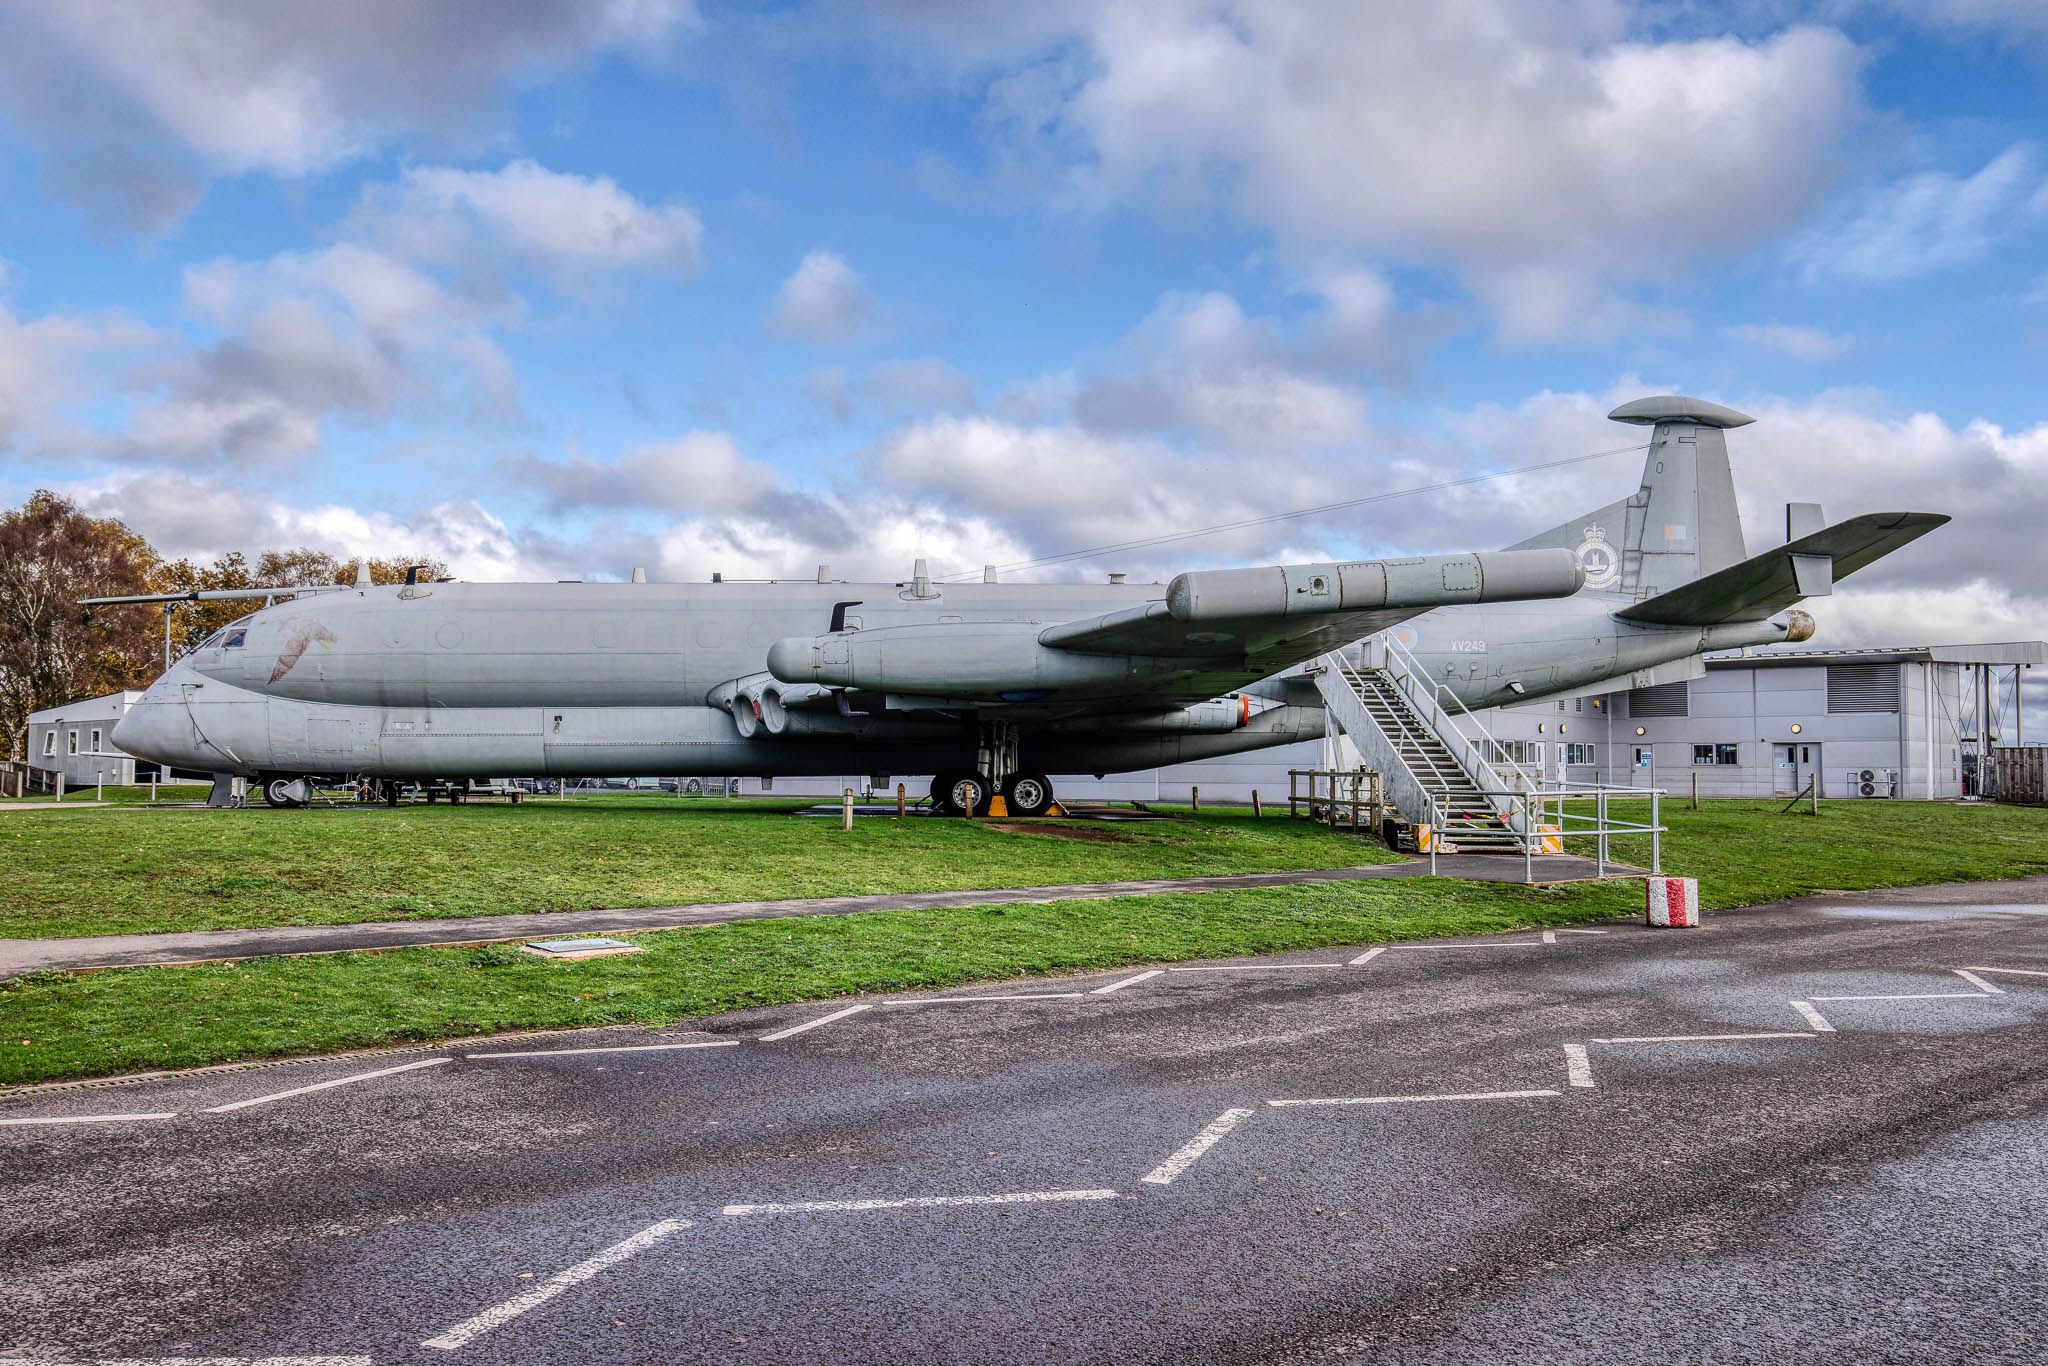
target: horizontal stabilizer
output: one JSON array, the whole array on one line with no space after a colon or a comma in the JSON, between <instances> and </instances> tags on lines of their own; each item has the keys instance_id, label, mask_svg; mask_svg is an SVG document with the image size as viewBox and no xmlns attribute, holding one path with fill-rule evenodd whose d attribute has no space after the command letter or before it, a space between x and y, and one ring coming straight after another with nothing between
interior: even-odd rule
<instances>
[{"instance_id":1,"label":"horizontal stabilizer","mask_svg":"<svg viewBox=\"0 0 2048 1366\"><path fill-rule=\"evenodd\" d=\"M1951 520L1947 515L1911 512L1867 514L1838 523L1635 604L1613 614L1624 620L1656 625L1703 626L1765 619L1809 596L1825 594L1839 580Z\"/></svg>"}]
</instances>

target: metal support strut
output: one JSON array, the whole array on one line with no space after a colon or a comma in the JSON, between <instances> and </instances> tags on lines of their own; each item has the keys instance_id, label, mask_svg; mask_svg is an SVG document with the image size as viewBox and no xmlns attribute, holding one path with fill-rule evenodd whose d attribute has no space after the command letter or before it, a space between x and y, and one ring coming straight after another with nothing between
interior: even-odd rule
<instances>
[{"instance_id":1,"label":"metal support strut","mask_svg":"<svg viewBox=\"0 0 2048 1366\"><path fill-rule=\"evenodd\" d=\"M1010 777L1017 772L1020 766L1018 728L1014 723L999 721L980 721L975 769L989 777L995 793L1003 792Z\"/></svg>"}]
</instances>

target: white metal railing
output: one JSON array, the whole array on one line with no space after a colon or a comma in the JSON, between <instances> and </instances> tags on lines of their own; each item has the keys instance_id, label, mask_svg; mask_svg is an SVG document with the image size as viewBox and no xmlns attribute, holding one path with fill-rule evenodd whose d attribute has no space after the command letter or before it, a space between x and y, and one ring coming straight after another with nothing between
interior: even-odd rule
<instances>
[{"instance_id":1,"label":"white metal railing","mask_svg":"<svg viewBox=\"0 0 2048 1366\"><path fill-rule=\"evenodd\" d=\"M1521 826L1514 831L1523 850L1526 882L1534 882L1533 861L1539 844L1555 837L1561 854L1565 838L1591 838L1595 842L1596 876L1606 878L1611 859L1609 841L1615 837L1648 835L1651 840L1650 873L1661 876L1661 836L1668 829L1661 824L1661 789L1560 782L1528 790L1483 792L1497 807L1502 799L1515 806L1521 817ZM1615 799L1649 799L1650 809L1648 822L1625 820L1613 815L1610 803ZM1438 797L1430 795L1432 832L1455 831L1447 809ZM1593 813L1568 810L1567 802L1593 802ZM1431 871L1434 876L1439 839L1431 838Z\"/></svg>"},{"instance_id":2,"label":"white metal railing","mask_svg":"<svg viewBox=\"0 0 2048 1366\"><path fill-rule=\"evenodd\" d=\"M1532 790L1541 786L1540 773L1531 773L1518 762L1507 758L1504 746L1453 690L1429 677L1415 656L1388 632L1382 637L1389 661L1401 667L1385 670L1413 706L1481 789ZM1483 751L1441 701L1445 696L1482 736L1486 747ZM1503 767L1514 776L1511 784L1501 772ZM1427 696L1417 696L1426 683Z\"/></svg>"}]
</instances>

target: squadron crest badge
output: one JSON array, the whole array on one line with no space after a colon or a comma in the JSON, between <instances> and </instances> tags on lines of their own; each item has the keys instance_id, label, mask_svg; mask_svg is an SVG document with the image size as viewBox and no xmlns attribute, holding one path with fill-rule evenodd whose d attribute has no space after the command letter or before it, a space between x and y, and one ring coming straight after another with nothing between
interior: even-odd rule
<instances>
[{"instance_id":1,"label":"squadron crest badge","mask_svg":"<svg viewBox=\"0 0 2048 1366\"><path fill-rule=\"evenodd\" d=\"M1610 587L1619 580L1619 560L1615 548L1607 539L1605 529L1596 523L1586 525L1583 538L1576 550L1577 561L1587 575L1587 586L1594 588Z\"/></svg>"}]
</instances>

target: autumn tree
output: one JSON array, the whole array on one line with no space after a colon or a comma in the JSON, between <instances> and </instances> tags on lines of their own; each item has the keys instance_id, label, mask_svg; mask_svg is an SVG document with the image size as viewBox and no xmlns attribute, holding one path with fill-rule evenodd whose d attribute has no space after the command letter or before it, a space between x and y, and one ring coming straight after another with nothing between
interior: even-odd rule
<instances>
[{"instance_id":1,"label":"autumn tree","mask_svg":"<svg viewBox=\"0 0 2048 1366\"><path fill-rule=\"evenodd\" d=\"M90 518L69 501L49 491L37 491L21 507L0 511L0 738L0 750L13 754L29 713L79 698L145 685L156 673L157 654L150 613L120 608L86 608L81 599L148 591L156 557L146 542L118 520Z\"/></svg>"},{"instance_id":2,"label":"autumn tree","mask_svg":"<svg viewBox=\"0 0 2048 1366\"><path fill-rule=\"evenodd\" d=\"M263 585L311 586L328 583L353 585L361 557L342 560L326 553L302 547L294 550L264 552L258 560L255 572L256 581ZM368 563L371 583L382 585L404 583L408 570L418 566L421 580L434 581L449 578L447 566L440 561L422 556L371 559Z\"/></svg>"}]
</instances>

